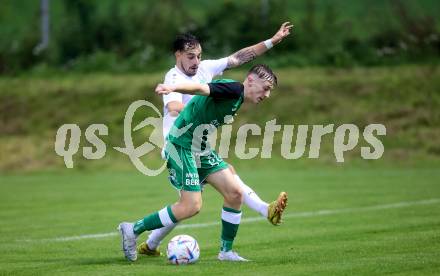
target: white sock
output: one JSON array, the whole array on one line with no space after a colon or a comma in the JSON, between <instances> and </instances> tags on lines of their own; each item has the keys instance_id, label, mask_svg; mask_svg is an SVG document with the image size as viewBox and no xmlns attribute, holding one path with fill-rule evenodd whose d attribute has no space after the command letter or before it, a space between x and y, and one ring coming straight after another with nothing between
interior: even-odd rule
<instances>
[{"instance_id":1,"label":"white sock","mask_svg":"<svg viewBox=\"0 0 440 276\"><path fill-rule=\"evenodd\" d=\"M268 206L269 204L260 199L260 197L256 194L254 190L253 190L242 181L238 175L234 175L236 179L240 185L243 191L243 193L244 203L249 207L259 213L264 217L267 218L268 212Z\"/></svg>"},{"instance_id":2,"label":"white sock","mask_svg":"<svg viewBox=\"0 0 440 276\"><path fill-rule=\"evenodd\" d=\"M179 223L175 223L175 224L170 225L162 227L163 228L156 229L152 231L151 232L146 242L148 246L149 249L154 250L158 247L167 234L171 232L177 225Z\"/></svg>"}]
</instances>

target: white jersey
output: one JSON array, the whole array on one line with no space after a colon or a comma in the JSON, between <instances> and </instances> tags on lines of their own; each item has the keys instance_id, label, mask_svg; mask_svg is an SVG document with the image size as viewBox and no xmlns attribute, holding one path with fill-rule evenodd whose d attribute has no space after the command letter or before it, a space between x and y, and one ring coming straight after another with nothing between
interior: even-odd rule
<instances>
[{"instance_id":1,"label":"white jersey","mask_svg":"<svg viewBox=\"0 0 440 276\"><path fill-rule=\"evenodd\" d=\"M211 82L214 77L223 73L227 66L227 58L223 58L216 60L205 60L200 63L197 72L194 76L188 76L179 70L176 66L168 71L165 77L164 84L168 84L193 83L207 83ZM163 95L164 110L163 125L163 135L165 139L168 134L176 117L171 117L168 113L166 106L169 102L175 101L183 103L185 105L190 101L193 95L183 94L176 92L172 92L167 95Z\"/></svg>"}]
</instances>

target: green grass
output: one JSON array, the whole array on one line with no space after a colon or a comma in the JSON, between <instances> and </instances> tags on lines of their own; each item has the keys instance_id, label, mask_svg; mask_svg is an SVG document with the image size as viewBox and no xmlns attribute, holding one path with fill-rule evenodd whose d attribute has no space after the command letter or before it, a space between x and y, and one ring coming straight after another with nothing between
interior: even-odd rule
<instances>
[{"instance_id":1,"label":"green grass","mask_svg":"<svg viewBox=\"0 0 440 276\"><path fill-rule=\"evenodd\" d=\"M440 201L417 204L421 200L440 199L440 172L437 167L413 168L386 167L382 168L361 168L353 166L334 168L311 167L299 169L292 165L287 169L279 169L276 162L260 162L257 170L239 168L240 176L257 191L264 200L271 200L282 190L289 192L290 201L285 222L281 227L274 227L265 221L246 222L241 225L235 245L235 249L253 262L239 264L221 263L216 260L220 227L177 229L166 240L179 233L190 234L198 240L201 248L201 259L196 265L178 267L167 264L165 258L146 258L141 256L136 263L130 264L123 259L118 236L96 239L87 239L67 241L52 241L53 238L112 232L120 221L137 219L174 201L177 195L167 182L165 174L155 177L145 177L137 173L108 172L82 173L78 171L71 173L60 172L56 173L6 174L0 175L0 274L90 274L94 275L139 274L155 275L177 273L192 275L221 274L239 275L344 274L361 275L384 274L405 274L434 275L440 273ZM204 205L201 213L183 224L203 223L219 221L221 199L211 187L207 187L204 193ZM244 207L244 218L257 217L256 213ZM334 214L317 214L318 210L335 210ZM409 201L407 206L385 205ZM370 206L383 206L378 209L364 209Z\"/></svg>"}]
</instances>

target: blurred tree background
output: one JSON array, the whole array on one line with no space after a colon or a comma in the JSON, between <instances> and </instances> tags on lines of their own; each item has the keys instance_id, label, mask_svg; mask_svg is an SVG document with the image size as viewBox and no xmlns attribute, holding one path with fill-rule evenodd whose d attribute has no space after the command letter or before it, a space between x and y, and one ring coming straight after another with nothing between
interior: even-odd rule
<instances>
[{"instance_id":1,"label":"blurred tree background","mask_svg":"<svg viewBox=\"0 0 440 276\"><path fill-rule=\"evenodd\" d=\"M283 0L199 1L163 0L159 1L137 0L128 1L110 0L95 1L77 0L49 1L50 27L49 47L37 55L33 51L41 39L40 28L41 21L40 1L28 1L0 0L0 73L11 75L27 72L39 73L59 71L93 72L97 71L120 72L155 71L167 68L173 61L170 46L176 34L189 31L200 37L203 43L205 57L218 58L229 54L241 48L268 38L277 30L283 21L290 20L295 25L293 37L269 53L268 63L274 66L337 66L342 67L405 64L412 63L437 63L440 55L440 36L439 32L440 4L437 0L368 0L347 1L305 0L291 1Z\"/></svg>"}]
</instances>

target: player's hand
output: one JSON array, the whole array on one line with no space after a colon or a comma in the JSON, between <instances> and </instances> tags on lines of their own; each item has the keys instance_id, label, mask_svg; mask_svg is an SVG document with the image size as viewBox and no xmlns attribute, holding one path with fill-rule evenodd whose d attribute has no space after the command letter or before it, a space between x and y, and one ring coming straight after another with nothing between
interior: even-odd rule
<instances>
[{"instance_id":1,"label":"player's hand","mask_svg":"<svg viewBox=\"0 0 440 276\"><path fill-rule=\"evenodd\" d=\"M279 30L277 32L272 38L272 42L274 45L279 43L286 37L290 34L290 30L294 27L293 26L290 22L284 22L281 26Z\"/></svg>"},{"instance_id":2,"label":"player's hand","mask_svg":"<svg viewBox=\"0 0 440 276\"><path fill-rule=\"evenodd\" d=\"M159 95L166 95L174 91L172 86L164 84L158 84L155 90L155 92Z\"/></svg>"}]
</instances>

